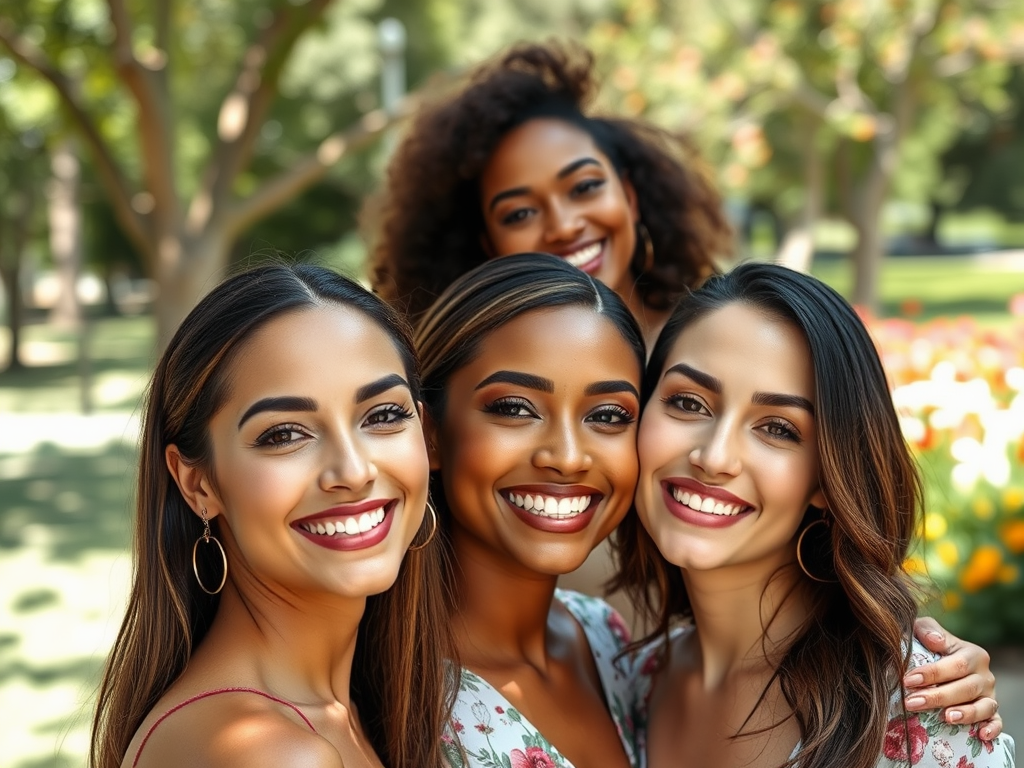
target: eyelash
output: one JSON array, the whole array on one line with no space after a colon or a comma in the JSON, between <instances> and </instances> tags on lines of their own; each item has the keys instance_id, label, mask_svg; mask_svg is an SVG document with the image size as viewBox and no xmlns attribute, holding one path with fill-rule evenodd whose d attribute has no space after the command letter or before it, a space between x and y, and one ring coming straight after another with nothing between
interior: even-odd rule
<instances>
[{"instance_id":1,"label":"eyelash","mask_svg":"<svg viewBox=\"0 0 1024 768\"><path fill-rule=\"evenodd\" d=\"M392 403L384 405L370 412L365 419L370 426L388 426L407 421L413 417L413 413L409 409L397 404ZM388 417L385 421L373 421L374 417L381 415Z\"/></svg>"},{"instance_id":2,"label":"eyelash","mask_svg":"<svg viewBox=\"0 0 1024 768\"><path fill-rule=\"evenodd\" d=\"M606 182L605 179L590 178L582 180L573 187L573 192L576 194L585 194L596 190L603 186Z\"/></svg>"},{"instance_id":3,"label":"eyelash","mask_svg":"<svg viewBox=\"0 0 1024 768\"><path fill-rule=\"evenodd\" d=\"M599 424L610 426L622 426L634 423L636 419L633 413L623 407L616 405L607 405L599 408L592 412L587 418ZM598 421L593 418L604 415L611 415L617 419L613 421Z\"/></svg>"},{"instance_id":4,"label":"eyelash","mask_svg":"<svg viewBox=\"0 0 1024 768\"><path fill-rule=\"evenodd\" d=\"M507 418L521 419L533 417L535 413L529 402L522 398L504 397L506 398L500 398L484 406L484 411L488 413ZM510 413L513 409L527 412L526 414L520 413Z\"/></svg>"},{"instance_id":5,"label":"eyelash","mask_svg":"<svg viewBox=\"0 0 1024 768\"><path fill-rule=\"evenodd\" d=\"M288 435L297 434L302 436L302 438L309 436L307 432L299 426L294 424L281 424L272 427L264 432L254 441L254 446L276 448L292 445L297 440L291 439L279 442L272 440L274 436L283 434Z\"/></svg>"},{"instance_id":6,"label":"eyelash","mask_svg":"<svg viewBox=\"0 0 1024 768\"><path fill-rule=\"evenodd\" d=\"M774 417L760 427L767 435L773 439L797 443L801 443L802 439L799 433L785 420ZM706 406L698 399L692 396L681 394L661 398L663 402L688 414L700 414L701 410L706 410ZM691 410L683 406L686 402L699 405L699 410ZM771 430L779 430L774 432Z\"/></svg>"}]
</instances>

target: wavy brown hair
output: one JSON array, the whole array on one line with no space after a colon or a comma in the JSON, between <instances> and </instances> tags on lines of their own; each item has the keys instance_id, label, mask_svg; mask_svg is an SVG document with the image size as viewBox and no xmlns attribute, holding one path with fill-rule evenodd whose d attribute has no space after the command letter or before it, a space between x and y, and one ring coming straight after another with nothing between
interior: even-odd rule
<instances>
[{"instance_id":1,"label":"wavy brown hair","mask_svg":"<svg viewBox=\"0 0 1024 768\"><path fill-rule=\"evenodd\" d=\"M478 181L496 146L509 131L532 118L552 117L564 120L587 132L613 164L620 177L628 179L636 190L640 217L649 232L654 252L654 268L642 272L644 246L639 237L632 268L637 288L646 305L663 310L691 286L715 271L713 258L729 251L732 238L717 191L691 142L643 122L616 118L584 116L597 91L592 53L575 44L521 44L473 71L461 91L421 110L390 160L383 189L369 201L363 216L372 246L371 280L377 293L417 318L454 279L487 260L480 240L484 227Z\"/></svg>"},{"instance_id":2,"label":"wavy brown hair","mask_svg":"<svg viewBox=\"0 0 1024 768\"><path fill-rule=\"evenodd\" d=\"M678 335L693 322L728 304L741 303L799 328L808 342L815 378L815 405L821 485L828 502L831 525L817 556L834 574L836 583L806 582L812 604L806 626L787 649L769 685L778 683L799 725L803 744L798 758L784 764L789 768L874 767L880 754L887 723L889 703L909 659L909 639L916 608L914 592L902 566L916 528L922 501L921 484L914 460L904 440L878 353L862 322L844 299L820 281L777 265L749 263L712 278L680 303L657 340L645 376L643 401L649 403ZM618 527L613 544L620 570L610 587L625 589L656 628L640 644L667 635L671 622L693 616L680 569L664 559L634 513ZM812 507L807 512L808 523L821 513Z\"/></svg>"},{"instance_id":3,"label":"wavy brown hair","mask_svg":"<svg viewBox=\"0 0 1024 768\"><path fill-rule=\"evenodd\" d=\"M227 396L226 372L233 356L258 329L280 315L326 304L341 305L363 313L389 336L402 360L414 399L419 400L419 376L408 327L387 305L354 282L321 266L271 264L248 270L222 282L186 317L159 361L148 392L143 425L133 547L133 579L126 614L106 665L93 723L89 763L95 768L118 767L142 721L185 669L195 647L202 642L215 617L220 598L203 593L192 574L192 546L199 533L194 515L168 472L164 457L167 445L176 444L188 461L209 467L212 459L208 425ZM369 740L384 764L392 768L442 767L440 739L455 694L444 660L453 658L453 640L444 617L441 550L431 546L406 554L394 586L382 594L369 597L359 626L350 690ZM426 516L416 541L425 540L431 526ZM201 557L220 558L206 546Z\"/></svg>"}]
</instances>

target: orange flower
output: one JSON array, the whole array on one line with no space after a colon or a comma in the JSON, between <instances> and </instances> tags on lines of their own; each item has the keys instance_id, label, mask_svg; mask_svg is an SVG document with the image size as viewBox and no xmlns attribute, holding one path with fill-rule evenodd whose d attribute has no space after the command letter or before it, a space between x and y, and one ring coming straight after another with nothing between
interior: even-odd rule
<instances>
[{"instance_id":1,"label":"orange flower","mask_svg":"<svg viewBox=\"0 0 1024 768\"><path fill-rule=\"evenodd\" d=\"M966 592L976 592L996 582L1000 575L999 571L1002 564L1002 554L998 547L990 545L984 545L975 550L961 575L961 584Z\"/></svg>"},{"instance_id":2,"label":"orange flower","mask_svg":"<svg viewBox=\"0 0 1024 768\"><path fill-rule=\"evenodd\" d=\"M1024 553L1024 520L1014 520L1004 524L1000 530L1000 536L1009 551L1014 554L1020 554Z\"/></svg>"}]
</instances>

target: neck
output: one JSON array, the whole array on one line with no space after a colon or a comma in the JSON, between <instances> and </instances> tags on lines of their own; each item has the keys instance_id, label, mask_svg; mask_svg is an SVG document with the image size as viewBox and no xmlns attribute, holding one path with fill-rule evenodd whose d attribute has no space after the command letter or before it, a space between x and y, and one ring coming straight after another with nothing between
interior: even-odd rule
<instances>
[{"instance_id":1,"label":"neck","mask_svg":"<svg viewBox=\"0 0 1024 768\"><path fill-rule=\"evenodd\" d=\"M794 561L783 556L772 560L706 571L683 570L682 574L692 608L705 688L716 688L733 675L754 673L771 674L777 668L782 656L804 627L809 614L809 604L804 582Z\"/></svg>"},{"instance_id":2,"label":"neck","mask_svg":"<svg viewBox=\"0 0 1024 768\"><path fill-rule=\"evenodd\" d=\"M351 705L349 695L352 665L359 623L365 608L365 598L326 598L323 594L308 597L292 593L286 595L270 593L241 574L239 584L232 579L225 585L215 620L200 649L217 654L245 649L239 666L266 687L267 691L295 703Z\"/></svg>"},{"instance_id":3,"label":"neck","mask_svg":"<svg viewBox=\"0 0 1024 768\"><path fill-rule=\"evenodd\" d=\"M452 531L454 558L459 571L456 580L457 613L455 631L459 652L466 666L489 666L526 660L540 668L545 665L548 655L546 645L547 626L558 576L530 571L509 558L501 556L455 526Z\"/></svg>"}]
</instances>

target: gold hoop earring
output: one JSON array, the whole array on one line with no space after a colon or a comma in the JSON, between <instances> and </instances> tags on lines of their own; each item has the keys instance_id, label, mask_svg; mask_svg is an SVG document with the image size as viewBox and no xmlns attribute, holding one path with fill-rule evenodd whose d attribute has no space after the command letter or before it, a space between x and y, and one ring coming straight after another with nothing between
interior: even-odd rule
<instances>
[{"instance_id":1,"label":"gold hoop earring","mask_svg":"<svg viewBox=\"0 0 1024 768\"><path fill-rule=\"evenodd\" d=\"M207 511L204 507L201 512L204 525L204 531L194 544L192 555L192 561L194 573L197 581L202 590L210 595L214 595L219 594L226 582L226 578L228 573L228 565L225 551L218 539L212 535L207 515ZM209 590L203 583L198 571L197 558L197 550L199 543L209 544L211 541L216 544L222 558L223 570L223 574L219 584L215 590Z\"/></svg>"},{"instance_id":2,"label":"gold hoop earring","mask_svg":"<svg viewBox=\"0 0 1024 768\"><path fill-rule=\"evenodd\" d=\"M640 270L641 274L649 272L654 268L654 246L648 229L642 221L637 221L636 228L639 237L644 245L644 260Z\"/></svg>"},{"instance_id":3,"label":"gold hoop earring","mask_svg":"<svg viewBox=\"0 0 1024 768\"><path fill-rule=\"evenodd\" d=\"M826 533L830 530L830 524L826 518L821 518L807 525L800 534L797 541L796 552L799 567L808 578L819 583L838 583L838 578L823 578L812 573L808 568L804 560L803 547L805 539L809 531L822 524ZM822 531L818 531L815 535L820 535Z\"/></svg>"},{"instance_id":4,"label":"gold hoop earring","mask_svg":"<svg viewBox=\"0 0 1024 768\"><path fill-rule=\"evenodd\" d=\"M436 511L429 499L426 501L426 509L430 512L433 525L430 533L426 540L421 544L409 547L407 551L418 551L424 548L433 540L438 528L438 519Z\"/></svg>"}]
</instances>

